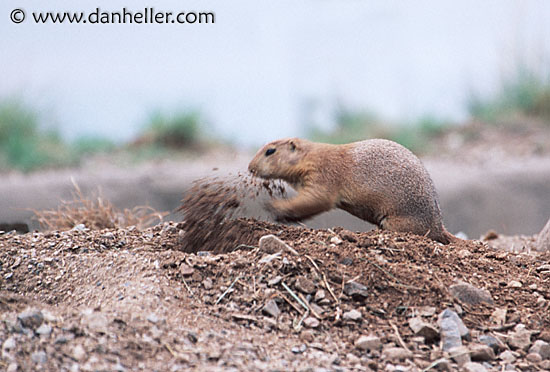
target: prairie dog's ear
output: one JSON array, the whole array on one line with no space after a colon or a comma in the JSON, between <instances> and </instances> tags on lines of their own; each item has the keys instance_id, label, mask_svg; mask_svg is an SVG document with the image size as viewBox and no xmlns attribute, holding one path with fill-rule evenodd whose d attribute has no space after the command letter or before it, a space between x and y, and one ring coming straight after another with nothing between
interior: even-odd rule
<instances>
[{"instance_id":1,"label":"prairie dog's ear","mask_svg":"<svg viewBox=\"0 0 550 372\"><path fill-rule=\"evenodd\" d=\"M296 145L294 141L290 141L289 144L290 149L292 152L296 150Z\"/></svg>"}]
</instances>

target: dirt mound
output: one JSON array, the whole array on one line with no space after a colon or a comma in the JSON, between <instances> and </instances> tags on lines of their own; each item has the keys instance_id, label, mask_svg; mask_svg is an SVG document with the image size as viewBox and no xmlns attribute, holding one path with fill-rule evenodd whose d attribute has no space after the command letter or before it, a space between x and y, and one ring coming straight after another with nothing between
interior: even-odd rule
<instances>
[{"instance_id":1,"label":"dirt mound","mask_svg":"<svg viewBox=\"0 0 550 372\"><path fill-rule=\"evenodd\" d=\"M547 284L550 277L550 255L531 255L497 251L475 241L444 246L417 235L377 231L356 233L341 229L317 230L239 219L232 221L239 232L253 236L273 234L293 249L262 250L257 242L220 255L209 252L187 253L179 250L182 238L177 223L165 223L143 231L135 229L76 230L22 235L8 234L0 235L0 342L2 346L1 366L7 370L167 370L257 370L398 370L421 371L437 366L457 371L465 356L496 371L510 365L523 370L549 369L550 360L544 342L550 342L550 292ZM444 350L443 330L438 327L438 313L455 312L467 329L458 352ZM468 303L472 298L460 297L460 281L487 292L490 300ZM419 330L412 325L414 318L430 325Z\"/></svg>"}]
</instances>

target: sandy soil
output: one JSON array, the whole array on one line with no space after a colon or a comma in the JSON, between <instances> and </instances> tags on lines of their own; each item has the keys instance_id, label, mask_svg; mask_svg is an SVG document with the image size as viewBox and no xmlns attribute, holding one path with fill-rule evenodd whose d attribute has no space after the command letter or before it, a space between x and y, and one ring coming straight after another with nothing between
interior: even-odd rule
<instances>
[{"instance_id":1,"label":"sandy soil","mask_svg":"<svg viewBox=\"0 0 550 372\"><path fill-rule=\"evenodd\" d=\"M533 237L549 219L550 148L539 130L527 130L518 142L514 132L503 132L490 128L467 142L474 132L468 126L446 136L436 158L423 159L438 189L446 225L451 232L464 231L476 238L491 228L499 232L487 235L487 241L463 241L445 246L424 237L373 230L363 222L341 213L323 215L304 226L280 225L262 221L261 198L245 205L254 219L226 219L216 213L235 206L234 200L215 199L220 208L209 209L201 203L194 225L173 213L165 223L143 230L134 227L92 230L81 224L68 231L31 232L23 235L0 233L0 370L12 371L306 371L550 371L550 253L538 253L530 249ZM32 209L55 208L61 199L71 198L73 177L87 195L100 186L105 197L121 209L147 203L159 210L175 211L192 180L213 173L224 175L244 170L249 154L217 154L201 159L171 159L134 166L114 163L109 159L96 159L84 168L23 174L4 174L0 183L0 222L28 222Z\"/></svg>"},{"instance_id":2,"label":"sandy soil","mask_svg":"<svg viewBox=\"0 0 550 372\"><path fill-rule=\"evenodd\" d=\"M4 370L93 371L148 371L207 370L240 371L290 370L309 371L387 370L416 371L441 368L458 371L462 358L443 349L436 317L445 309L455 310L470 332L463 340L463 352L476 362L494 371L513 367L522 370L542 370L550 367L550 356L536 357L530 351L536 340L550 342L550 256L498 251L476 241L444 246L422 237L385 232L355 233L343 229L319 230L271 224L254 220L238 220L238 227L247 241L236 238L220 249L229 253L181 252L182 228L170 222L140 232L136 228L90 231L81 227L72 231L0 236L0 339L2 346L0 365ZM489 292L491 302L469 303L467 299L458 299L450 287L461 280ZM413 331L408 322L418 317L436 329L433 338ZM289 245L259 245L257 238L273 233ZM498 340L486 357L474 353L490 335ZM528 329L527 345L519 346L513 342L519 324ZM361 336L372 336L367 343L360 341Z\"/></svg>"}]
</instances>

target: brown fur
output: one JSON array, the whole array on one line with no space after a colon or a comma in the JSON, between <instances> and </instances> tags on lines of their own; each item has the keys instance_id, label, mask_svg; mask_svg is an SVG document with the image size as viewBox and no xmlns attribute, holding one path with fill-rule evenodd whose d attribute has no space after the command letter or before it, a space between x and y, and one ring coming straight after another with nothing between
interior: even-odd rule
<instances>
[{"instance_id":1,"label":"brown fur","mask_svg":"<svg viewBox=\"0 0 550 372\"><path fill-rule=\"evenodd\" d=\"M388 140L374 139L341 145L334 145L312 142L297 138L276 140L261 148L249 164L249 171L259 177L266 179L282 179L289 183L298 193L294 198L275 200L268 205L279 221L296 221L306 219L322 212L335 208L340 208L383 229L413 233L425 236L445 244L458 240L444 228L437 196L433 182L420 160L411 151L396 143Z\"/></svg>"}]
</instances>

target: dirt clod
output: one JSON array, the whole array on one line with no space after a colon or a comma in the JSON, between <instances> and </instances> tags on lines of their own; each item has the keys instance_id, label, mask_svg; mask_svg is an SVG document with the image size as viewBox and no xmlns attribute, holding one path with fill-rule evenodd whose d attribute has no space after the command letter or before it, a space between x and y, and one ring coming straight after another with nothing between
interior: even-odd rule
<instances>
[{"instance_id":1,"label":"dirt clod","mask_svg":"<svg viewBox=\"0 0 550 372\"><path fill-rule=\"evenodd\" d=\"M183 252L195 252L202 251L225 252L234 250L243 245L257 245L261 231L250 229L250 225L244 224L234 218L243 212L244 207L243 202L247 199L254 199L266 192L271 196L285 196L285 189L282 183L274 181L265 181L246 175L240 174L234 177L224 178L205 178L198 180L186 194L179 209L183 214L184 219L180 227L183 229L184 233L180 248Z\"/></svg>"}]
</instances>

